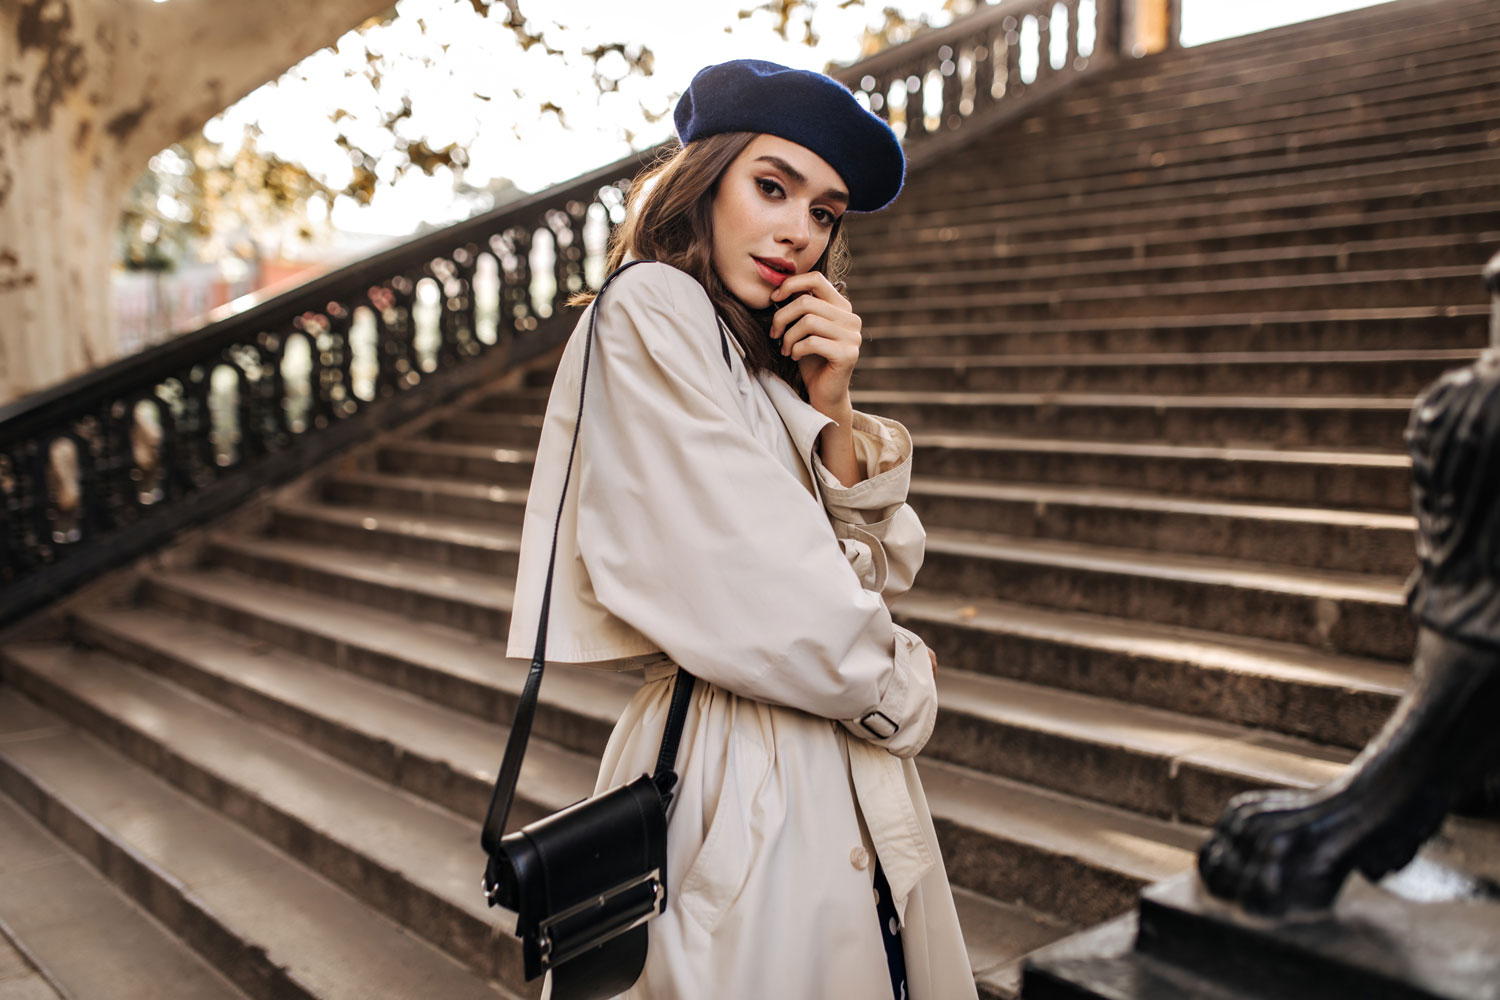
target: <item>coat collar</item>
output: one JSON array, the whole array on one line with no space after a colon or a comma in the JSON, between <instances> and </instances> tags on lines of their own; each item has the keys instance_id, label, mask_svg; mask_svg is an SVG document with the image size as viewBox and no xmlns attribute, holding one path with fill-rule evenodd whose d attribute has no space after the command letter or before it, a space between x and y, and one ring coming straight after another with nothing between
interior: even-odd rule
<instances>
[{"instance_id":1,"label":"coat collar","mask_svg":"<svg viewBox=\"0 0 1500 1000\"><path fill-rule=\"evenodd\" d=\"M756 376L781 418L792 438L807 475L804 483L817 497L817 477L813 459L819 436L824 428L835 422L801 399L788 383L772 373L762 372ZM745 352L742 346L722 318L715 314L721 332L743 363ZM633 253L626 251L622 263L637 259Z\"/></svg>"}]
</instances>

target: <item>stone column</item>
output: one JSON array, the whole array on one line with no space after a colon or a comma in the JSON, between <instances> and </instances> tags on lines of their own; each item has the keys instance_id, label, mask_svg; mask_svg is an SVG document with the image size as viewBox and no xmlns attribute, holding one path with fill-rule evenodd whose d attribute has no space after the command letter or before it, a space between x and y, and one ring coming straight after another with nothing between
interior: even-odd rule
<instances>
[{"instance_id":1,"label":"stone column","mask_svg":"<svg viewBox=\"0 0 1500 1000\"><path fill-rule=\"evenodd\" d=\"M0 405L113 360L117 351L111 326L110 273L113 238L123 197L154 153L196 129L230 103L390 5L390 0L169 0L0 0Z\"/></svg>"}]
</instances>

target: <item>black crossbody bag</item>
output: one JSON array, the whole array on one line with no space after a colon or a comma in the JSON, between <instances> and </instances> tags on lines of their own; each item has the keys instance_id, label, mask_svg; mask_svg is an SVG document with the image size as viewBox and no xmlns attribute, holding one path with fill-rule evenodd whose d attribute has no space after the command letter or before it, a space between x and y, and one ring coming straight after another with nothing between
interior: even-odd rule
<instances>
[{"instance_id":1,"label":"black crossbody bag","mask_svg":"<svg viewBox=\"0 0 1500 1000\"><path fill-rule=\"evenodd\" d=\"M695 677L679 668L655 772L579 802L508 835L503 835L535 712L544 665L548 615L562 506L560 502L542 601L535 650L496 781L481 840L488 859L482 886L488 903L518 912L515 934L522 940L525 979L531 980L551 970L553 1000L599 1000L623 993L640 978L647 952L647 921L663 912L667 898L667 812L677 780L675 760ZM579 410L562 491L565 498L579 436L589 359L600 302L611 281L640 260L625 263L608 277L595 300L585 346L579 393Z\"/></svg>"}]
</instances>

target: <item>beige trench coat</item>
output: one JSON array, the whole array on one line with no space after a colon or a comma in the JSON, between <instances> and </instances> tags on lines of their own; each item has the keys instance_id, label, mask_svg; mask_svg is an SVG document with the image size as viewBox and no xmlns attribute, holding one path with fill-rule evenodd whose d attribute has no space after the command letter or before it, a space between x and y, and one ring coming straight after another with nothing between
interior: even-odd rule
<instances>
[{"instance_id":1,"label":"beige trench coat","mask_svg":"<svg viewBox=\"0 0 1500 1000\"><path fill-rule=\"evenodd\" d=\"M598 317L578 452L562 515L548 633L547 660L644 671L644 681L614 730L601 763L598 791L653 769L678 663L699 678L678 756L680 783L668 826L668 910L651 923L647 967L630 1000L885 1000L891 992L874 902L873 859L878 856L897 899L911 1000L966 1000L977 995L921 784L912 759L931 734L937 703L929 657L921 638L892 622L884 600L908 589L922 560L925 532L906 500L911 460L911 438L898 422L855 412L856 454L868 478L847 489L821 464L817 435L830 422L774 375L749 376L738 343L721 325L703 288L687 273L654 261L631 268L609 286ZM525 516L508 654L530 659L553 528L577 411L579 376L591 305L565 348L547 409Z\"/></svg>"}]
</instances>

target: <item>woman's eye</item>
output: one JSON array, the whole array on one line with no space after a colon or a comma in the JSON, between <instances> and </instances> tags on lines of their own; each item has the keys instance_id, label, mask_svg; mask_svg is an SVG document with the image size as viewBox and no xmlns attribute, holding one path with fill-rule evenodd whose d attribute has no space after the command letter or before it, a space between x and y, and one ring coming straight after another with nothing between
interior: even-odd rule
<instances>
[{"instance_id":1,"label":"woman's eye","mask_svg":"<svg viewBox=\"0 0 1500 1000\"><path fill-rule=\"evenodd\" d=\"M834 213L824 209L815 210L814 216L818 221L820 225L827 226L831 226L836 220Z\"/></svg>"},{"instance_id":2,"label":"woman's eye","mask_svg":"<svg viewBox=\"0 0 1500 1000\"><path fill-rule=\"evenodd\" d=\"M780 185L773 181L765 179L757 179L756 183L765 194L777 194L781 190Z\"/></svg>"}]
</instances>

